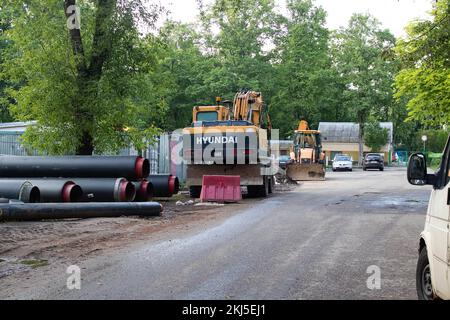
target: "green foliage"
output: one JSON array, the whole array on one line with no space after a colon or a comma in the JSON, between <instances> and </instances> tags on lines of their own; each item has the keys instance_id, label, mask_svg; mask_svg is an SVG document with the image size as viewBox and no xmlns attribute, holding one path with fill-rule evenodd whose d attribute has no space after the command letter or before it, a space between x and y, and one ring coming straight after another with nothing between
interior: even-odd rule
<instances>
[{"instance_id":1,"label":"green foliage","mask_svg":"<svg viewBox=\"0 0 450 320\"><path fill-rule=\"evenodd\" d=\"M80 40L68 30L64 6L75 0L34 0L24 1L0 0L0 109L9 111L18 120L38 120L38 125L28 130L24 137L25 145L49 154L79 153L113 153L133 142L137 148L144 147L146 141L162 130L169 131L191 124L193 106L213 104L216 95L231 100L236 91L245 88L262 92L275 128L281 129L281 139L290 136L303 117L314 128L322 121L358 122L362 125L361 145L364 137L375 150L383 145L377 139L385 136L374 125L364 126L368 122L392 121L394 125L394 141L400 147L413 149L420 145L419 131L447 123L449 101L448 44L448 5L441 1L435 12L435 21L410 24L408 39L398 41L395 54L395 37L388 31L382 29L378 21L370 15L354 14L346 27L331 33L326 27L326 12L312 0L287 0L287 14L283 15L277 12L274 0L217 0L205 2L198 0L201 15L196 23L186 24L168 20L155 32L140 34L142 30L151 31L160 11L141 0L77 0L82 14ZM396 95L394 100L392 84L397 73ZM0 115L0 121L8 121L8 111Z\"/></svg>"},{"instance_id":2,"label":"green foliage","mask_svg":"<svg viewBox=\"0 0 450 320\"><path fill-rule=\"evenodd\" d=\"M38 125L28 129L23 138L26 145L51 154L61 154L79 152L88 154L94 151L100 153L117 151L133 142L138 146L156 133L155 127L161 125L157 121L162 118L167 107L159 96L161 84L154 73L153 65L157 54L154 48L141 41L138 25L151 26L156 14L143 11L139 1L76 1L81 9L81 45L69 32L63 4L58 0L31 0L25 4L17 1L6 1L5 7L14 8L13 27L1 37L12 43L7 58L2 65L5 74L13 84L24 84L17 88L8 88L8 94L17 103L10 106L11 111L19 120L38 120ZM82 46L82 50L75 50L76 45Z\"/></svg>"},{"instance_id":3,"label":"green foliage","mask_svg":"<svg viewBox=\"0 0 450 320\"><path fill-rule=\"evenodd\" d=\"M388 138L389 132L386 128L382 128L377 121L372 121L366 125L364 136L364 141L365 145L369 147L372 152L380 152L381 148L388 143Z\"/></svg>"},{"instance_id":4,"label":"green foliage","mask_svg":"<svg viewBox=\"0 0 450 320\"><path fill-rule=\"evenodd\" d=\"M266 41L272 41L276 33L276 26L279 16L274 13L274 3L270 0L247 0L243 1L223 0L217 0L210 4L201 6L201 24L199 28L195 25L183 24L171 21L167 21L161 29L158 35L159 41L164 44L164 56L160 62L160 76L169 79L168 86L170 94L166 99L169 109L164 128L171 130L189 125L192 121L192 107L200 105L212 105L218 95L228 99L233 99L236 91L245 88L262 91L268 104L274 92L276 81L274 75L274 69L270 61L274 55L274 51L265 49Z\"/></svg>"},{"instance_id":5,"label":"green foliage","mask_svg":"<svg viewBox=\"0 0 450 320\"><path fill-rule=\"evenodd\" d=\"M276 29L277 16L274 12L274 0L217 0L205 8L202 14L202 25L208 27L201 31L207 35L206 50L213 54L218 62L208 75L206 82L212 92L224 96L234 96L235 92L242 88L249 88L260 91L269 96L272 88L269 78L272 66L268 63L271 57L271 52L264 49L265 42L271 40ZM217 29L217 33L210 31Z\"/></svg>"},{"instance_id":6,"label":"green foliage","mask_svg":"<svg viewBox=\"0 0 450 320\"><path fill-rule=\"evenodd\" d=\"M317 7L309 0L291 0L286 3L289 14L284 23L284 28L288 31L280 38L281 60L276 67L277 79L282 85L271 101L270 110L275 127L280 128L282 136L289 136L298 125L299 120L307 119L312 126L316 127L320 121L337 121L342 119L341 100L341 93L344 88L332 66L328 50L329 32L325 27L326 13L321 7Z\"/></svg>"},{"instance_id":7,"label":"green foliage","mask_svg":"<svg viewBox=\"0 0 450 320\"><path fill-rule=\"evenodd\" d=\"M449 136L449 132L445 130L424 130L419 132L415 135L417 140L420 146L417 146L416 150L422 150L423 146L421 138L425 134L428 138L426 145L426 150L430 152L439 153L443 152Z\"/></svg>"},{"instance_id":8,"label":"green foliage","mask_svg":"<svg viewBox=\"0 0 450 320\"><path fill-rule=\"evenodd\" d=\"M408 34L406 39L400 39L397 44L396 50L402 62L402 69L396 77L396 98L401 99L406 99L410 118L428 126L449 124L450 117L450 27L450 8L449 1L438 1L433 12L434 21L417 21L410 24L407 29Z\"/></svg>"},{"instance_id":9,"label":"green foliage","mask_svg":"<svg viewBox=\"0 0 450 320\"><path fill-rule=\"evenodd\" d=\"M359 151L361 162L363 158L363 141L365 134L365 124L371 116L377 120L389 118L393 108L393 95L392 84L394 75L397 69L397 65L393 51L395 44L395 37L387 30L383 30L379 21L367 14L354 14L351 18L347 28L338 30L334 35L331 47L334 64L345 85L345 89L343 93L343 108L360 126L360 144Z\"/></svg>"},{"instance_id":10,"label":"green foliage","mask_svg":"<svg viewBox=\"0 0 450 320\"><path fill-rule=\"evenodd\" d=\"M3 72L1 66L4 60L6 53L10 46L10 43L5 39L2 36L5 32L11 28L10 13L7 9L0 5L0 122L8 122L13 120L9 113L8 106L10 102L5 91L11 85L6 77L2 76Z\"/></svg>"},{"instance_id":11,"label":"green foliage","mask_svg":"<svg viewBox=\"0 0 450 320\"><path fill-rule=\"evenodd\" d=\"M393 50L395 43L395 37L387 30L382 30L379 21L368 15L355 14L351 17L348 28L338 30L334 36L332 44L332 53L334 62L339 73L342 77L346 87L344 94L344 107L358 123L364 124L370 116L375 115L381 117L388 114L392 106L392 81L397 67Z\"/></svg>"},{"instance_id":12,"label":"green foliage","mask_svg":"<svg viewBox=\"0 0 450 320\"><path fill-rule=\"evenodd\" d=\"M208 79L218 63L215 57L203 54L200 49L202 39L193 25L182 24L171 21L167 21L160 31L158 38L159 43L161 43L161 58L159 64L158 75L161 79L165 79L167 94L164 99L168 106L168 113L162 128L169 130L185 127L192 122L192 108L198 105L211 104L216 96L222 93L216 92L208 85Z\"/></svg>"}]
</instances>

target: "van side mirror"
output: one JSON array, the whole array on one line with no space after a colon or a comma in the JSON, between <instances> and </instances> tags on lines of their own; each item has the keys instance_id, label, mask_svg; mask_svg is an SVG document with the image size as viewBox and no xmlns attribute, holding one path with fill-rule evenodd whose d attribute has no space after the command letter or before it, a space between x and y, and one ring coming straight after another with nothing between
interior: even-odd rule
<instances>
[{"instance_id":1,"label":"van side mirror","mask_svg":"<svg viewBox=\"0 0 450 320\"><path fill-rule=\"evenodd\" d=\"M435 175L427 175L427 161L425 155L421 153L417 153L410 156L407 173L408 180L410 184L418 186L422 186L430 184L432 185L436 182Z\"/></svg>"}]
</instances>

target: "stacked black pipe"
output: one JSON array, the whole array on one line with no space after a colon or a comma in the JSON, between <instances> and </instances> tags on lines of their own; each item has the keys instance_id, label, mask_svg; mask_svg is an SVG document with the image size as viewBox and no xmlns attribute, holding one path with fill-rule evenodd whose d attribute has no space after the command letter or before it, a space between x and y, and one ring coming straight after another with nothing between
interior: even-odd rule
<instances>
[{"instance_id":1,"label":"stacked black pipe","mask_svg":"<svg viewBox=\"0 0 450 320\"><path fill-rule=\"evenodd\" d=\"M167 175L150 175L148 179L153 185L153 193L154 197L171 197L175 194L178 194L180 188L179 179L175 176L169 174Z\"/></svg>"},{"instance_id":2,"label":"stacked black pipe","mask_svg":"<svg viewBox=\"0 0 450 320\"><path fill-rule=\"evenodd\" d=\"M32 184L31 182L23 180L22 181L10 180L4 180L0 182L0 198L15 199L27 203L37 203L41 201L40 189Z\"/></svg>"},{"instance_id":3,"label":"stacked black pipe","mask_svg":"<svg viewBox=\"0 0 450 320\"><path fill-rule=\"evenodd\" d=\"M160 215L163 209L159 203L150 202L154 192L154 184L147 179L150 170L149 161L141 157L98 157L84 156L62 157L32 157L0 156L0 221L29 221L47 219L84 218L128 216L132 215L147 216ZM162 194L178 192L178 179L171 177L161 187ZM70 202L83 202L78 204Z\"/></svg>"},{"instance_id":4,"label":"stacked black pipe","mask_svg":"<svg viewBox=\"0 0 450 320\"><path fill-rule=\"evenodd\" d=\"M0 156L0 197L11 199L17 199L24 202L62 203L67 202L118 202L151 201L153 189L145 179L149 174L150 168L149 161L141 157L111 157L89 156L43 157ZM142 181L137 191L135 184L129 181ZM40 190L31 191L28 184ZM144 190L150 193L146 195Z\"/></svg>"},{"instance_id":5,"label":"stacked black pipe","mask_svg":"<svg viewBox=\"0 0 450 320\"><path fill-rule=\"evenodd\" d=\"M142 179L144 180L133 182L136 190L136 196L135 200L139 202L146 202L151 200L154 196L154 187L152 183L147 179Z\"/></svg>"},{"instance_id":6,"label":"stacked black pipe","mask_svg":"<svg viewBox=\"0 0 450 320\"><path fill-rule=\"evenodd\" d=\"M0 177L15 178L21 177L34 178L39 178L43 177L52 178L71 178L75 177L82 178L116 178L123 177L130 180L146 178L149 175L150 169L149 161L141 157L112 157L90 156L52 157L31 157L9 156L0 156Z\"/></svg>"},{"instance_id":7,"label":"stacked black pipe","mask_svg":"<svg viewBox=\"0 0 450 320\"><path fill-rule=\"evenodd\" d=\"M10 202L6 203L0 200L0 222L13 221L35 221L44 220L67 219L105 218L129 216L134 216L149 217L160 216L163 209L162 205L154 202L138 203L86 203L44 204L40 203L34 204L30 204Z\"/></svg>"}]
</instances>

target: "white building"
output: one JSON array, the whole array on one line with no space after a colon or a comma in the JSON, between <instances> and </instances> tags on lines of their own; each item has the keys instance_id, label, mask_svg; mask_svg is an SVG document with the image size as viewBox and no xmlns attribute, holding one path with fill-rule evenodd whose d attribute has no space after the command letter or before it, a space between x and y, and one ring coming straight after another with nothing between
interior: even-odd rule
<instances>
[{"instance_id":1,"label":"white building","mask_svg":"<svg viewBox=\"0 0 450 320\"><path fill-rule=\"evenodd\" d=\"M336 154L347 154L351 156L355 162L359 161L359 133L360 127L358 123L344 122L321 122L319 125L319 131L321 132L323 149L329 160L333 160ZM381 153L384 153L385 162L390 163L394 149L393 145L394 133L394 127L392 122L381 122L380 126L387 129L389 133L388 136L388 142L385 146L381 148ZM364 153L370 153L372 150L368 147L364 145Z\"/></svg>"}]
</instances>

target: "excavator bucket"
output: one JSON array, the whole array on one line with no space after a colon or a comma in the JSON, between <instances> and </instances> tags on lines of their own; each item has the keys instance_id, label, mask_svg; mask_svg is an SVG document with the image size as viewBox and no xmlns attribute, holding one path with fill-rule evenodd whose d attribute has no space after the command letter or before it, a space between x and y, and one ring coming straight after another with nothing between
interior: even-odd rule
<instances>
[{"instance_id":1,"label":"excavator bucket","mask_svg":"<svg viewBox=\"0 0 450 320\"><path fill-rule=\"evenodd\" d=\"M304 164L294 163L289 165L288 166L286 172L288 178L294 181L325 181L326 171L324 164Z\"/></svg>"}]
</instances>

